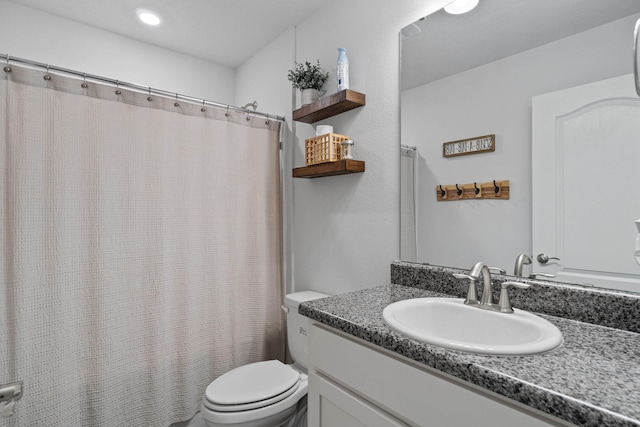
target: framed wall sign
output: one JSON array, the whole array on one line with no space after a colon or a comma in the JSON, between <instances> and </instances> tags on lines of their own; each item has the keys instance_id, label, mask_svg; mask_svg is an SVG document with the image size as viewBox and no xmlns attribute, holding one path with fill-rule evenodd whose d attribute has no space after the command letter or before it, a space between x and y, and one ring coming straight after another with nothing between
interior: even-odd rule
<instances>
[{"instance_id":1,"label":"framed wall sign","mask_svg":"<svg viewBox=\"0 0 640 427\"><path fill-rule=\"evenodd\" d=\"M443 143L443 157L449 157L493 151L495 150L495 134L488 135L461 140L448 142Z\"/></svg>"}]
</instances>

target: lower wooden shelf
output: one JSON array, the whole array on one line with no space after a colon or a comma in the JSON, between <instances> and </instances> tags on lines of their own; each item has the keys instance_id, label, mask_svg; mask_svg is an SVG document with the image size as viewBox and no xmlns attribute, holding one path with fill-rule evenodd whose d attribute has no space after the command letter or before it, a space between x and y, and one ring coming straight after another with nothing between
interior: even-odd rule
<instances>
[{"instance_id":1,"label":"lower wooden shelf","mask_svg":"<svg viewBox=\"0 0 640 427\"><path fill-rule=\"evenodd\" d=\"M365 161L346 159L334 162L330 162L302 167L294 168L291 175L295 178L314 178L355 173L363 173L365 170Z\"/></svg>"}]
</instances>

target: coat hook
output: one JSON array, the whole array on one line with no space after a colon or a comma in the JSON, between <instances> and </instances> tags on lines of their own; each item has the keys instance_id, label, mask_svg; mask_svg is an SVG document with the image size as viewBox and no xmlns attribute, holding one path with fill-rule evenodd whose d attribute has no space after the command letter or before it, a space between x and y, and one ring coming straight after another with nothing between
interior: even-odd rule
<instances>
[{"instance_id":1,"label":"coat hook","mask_svg":"<svg viewBox=\"0 0 640 427\"><path fill-rule=\"evenodd\" d=\"M500 187L497 185L495 180L493 180L494 189L494 193L496 193L496 194L500 192Z\"/></svg>"},{"instance_id":2,"label":"coat hook","mask_svg":"<svg viewBox=\"0 0 640 427\"><path fill-rule=\"evenodd\" d=\"M445 190L443 189L442 185L439 185L441 198L446 198L446 194L447 194Z\"/></svg>"},{"instance_id":3,"label":"coat hook","mask_svg":"<svg viewBox=\"0 0 640 427\"><path fill-rule=\"evenodd\" d=\"M482 198L482 185L479 187L478 187L476 182L474 182L475 196L477 198Z\"/></svg>"},{"instance_id":4,"label":"coat hook","mask_svg":"<svg viewBox=\"0 0 640 427\"><path fill-rule=\"evenodd\" d=\"M455 184L457 191L458 196L461 196L463 192L463 190L458 187L458 184Z\"/></svg>"}]
</instances>

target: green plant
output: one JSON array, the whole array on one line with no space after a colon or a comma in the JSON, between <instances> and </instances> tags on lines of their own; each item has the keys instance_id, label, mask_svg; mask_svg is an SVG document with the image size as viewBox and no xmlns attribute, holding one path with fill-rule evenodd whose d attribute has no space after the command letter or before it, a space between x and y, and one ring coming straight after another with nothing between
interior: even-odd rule
<instances>
[{"instance_id":1,"label":"green plant","mask_svg":"<svg viewBox=\"0 0 640 427\"><path fill-rule=\"evenodd\" d=\"M308 60L304 63L295 63L294 69L288 71L288 80L291 81L294 88L302 90L307 89L315 89L320 90L328 79L329 73L324 71L320 65L319 60L317 60L317 65L311 64Z\"/></svg>"}]
</instances>

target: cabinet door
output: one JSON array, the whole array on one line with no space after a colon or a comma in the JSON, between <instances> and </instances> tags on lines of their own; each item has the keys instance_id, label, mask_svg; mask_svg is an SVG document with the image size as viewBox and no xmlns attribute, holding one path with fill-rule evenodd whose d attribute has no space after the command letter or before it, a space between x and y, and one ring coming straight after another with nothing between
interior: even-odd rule
<instances>
[{"instance_id":1,"label":"cabinet door","mask_svg":"<svg viewBox=\"0 0 640 427\"><path fill-rule=\"evenodd\" d=\"M309 376L308 407L308 427L406 427L407 425L366 402L355 395L310 371Z\"/></svg>"},{"instance_id":2,"label":"cabinet door","mask_svg":"<svg viewBox=\"0 0 640 427\"><path fill-rule=\"evenodd\" d=\"M508 426L527 427L570 426L571 424L526 406L451 377L425 365L411 363L390 352L383 351L357 338L346 336L328 327L312 322L309 329L309 417L315 419L313 424L310 420L309 427L325 427L406 425L424 427L459 427L464 426L483 427ZM353 412L340 394L333 394L314 384L320 379L332 385L348 395L353 402L360 402L374 413L384 415L372 424L361 420L368 419ZM321 417L322 413L331 411L333 404L345 412L346 419L352 418L360 422L329 422ZM382 420L392 420L393 424L384 424Z\"/></svg>"}]
</instances>

